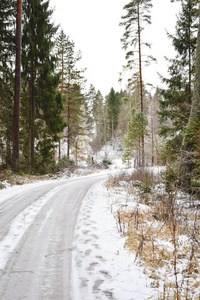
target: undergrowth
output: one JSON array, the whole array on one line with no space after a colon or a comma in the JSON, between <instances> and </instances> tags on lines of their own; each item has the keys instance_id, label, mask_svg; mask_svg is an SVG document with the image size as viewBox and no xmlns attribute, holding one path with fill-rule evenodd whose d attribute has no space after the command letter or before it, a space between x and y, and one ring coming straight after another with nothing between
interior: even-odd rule
<instances>
[{"instance_id":1,"label":"undergrowth","mask_svg":"<svg viewBox=\"0 0 200 300\"><path fill-rule=\"evenodd\" d=\"M153 286L159 289L160 293L159 299L200 299L200 250L199 252L200 230L199 201L191 196L182 193L175 188L170 190L164 183L163 174L155 174L151 172L139 170L135 170L130 176L124 173L114 177L110 177L106 184L107 188L115 193L115 200L112 204L112 211L116 220L119 232L125 236L125 247L131 252L135 254L135 262L142 266L145 272L153 281Z\"/></svg>"}]
</instances>

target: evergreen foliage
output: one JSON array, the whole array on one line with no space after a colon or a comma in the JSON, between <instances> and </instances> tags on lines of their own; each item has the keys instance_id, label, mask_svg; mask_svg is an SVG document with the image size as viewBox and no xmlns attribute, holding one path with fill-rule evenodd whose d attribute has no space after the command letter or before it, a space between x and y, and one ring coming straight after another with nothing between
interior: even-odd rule
<instances>
[{"instance_id":1,"label":"evergreen foliage","mask_svg":"<svg viewBox=\"0 0 200 300\"><path fill-rule=\"evenodd\" d=\"M146 118L145 118L143 113L139 111L136 111L132 113L132 118L128 125L128 129L126 135L124 139L124 145L125 151L122 158L123 163L130 167L131 161L134 156L137 157L138 163L137 161L137 165L141 166L141 160L140 147L141 137L147 135L147 128L146 128L148 123ZM138 151L138 156L137 154Z\"/></svg>"},{"instance_id":2,"label":"evergreen foliage","mask_svg":"<svg viewBox=\"0 0 200 300\"><path fill-rule=\"evenodd\" d=\"M199 136L200 128L200 4L199 7L199 23L196 54L195 78L194 90L190 114L187 126L185 132L182 146L183 150L181 157L180 176L180 185L187 191L191 191L191 187L192 179L198 179L200 174L200 166L199 162L200 154L200 134Z\"/></svg>"},{"instance_id":3,"label":"evergreen foliage","mask_svg":"<svg viewBox=\"0 0 200 300\"><path fill-rule=\"evenodd\" d=\"M192 182L199 178L200 171L199 162L200 145L199 141L200 115L199 84L200 80L199 71L199 35L197 41L196 34L198 27L199 0L173 0L181 2L181 11L177 17L176 30L174 36L168 33L177 55L172 59L168 59L169 65L169 78L162 78L167 87L161 90L161 97L158 91L153 96L148 93L142 80L143 66L154 58L150 56L143 56L144 46L149 48L150 44L143 41L142 33L146 25L151 23L150 10L152 6L151 0L133 0L124 6L124 13L120 25L124 27L122 45L126 52L127 64L125 68L131 70L131 77L128 81L126 90L117 93L112 87L109 94L104 98L99 90L91 85L88 94L84 94L84 83L83 70L79 69L78 65L81 59L81 52L75 50L75 44L65 33L62 29L58 32L58 26L54 25L51 19L53 12L49 7L49 0L23 0L22 71L20 130L20 166L23 171L35 173L44 173L62 169L78 163L79 158L90 156L93 163L93 155L109 142L113 142L117 138L121 148L124 146L123 162L129 165L133 157L137 166L144 166L144 147L146 155L146 163L154 164L158 159L157 150L159 146L157 131L160 124L160 135L165 139L165 158L170 157L170 162L180 165L180 184L190 190ZM13 116L14 94L16 0L7 1L2 0L0 4L0 157L2 167L10 167L13 148ZM158 124L156 113L158 98L160 103L160 123ZM61 144L67 142L67 153L61 153ZM59 143L59 161L56 165L56 151ZM105 156L103 162L106 167L110 162L109 158ZM87 147L90 138L91 151L84 152ZM73 164L69 156L74 156ZM121 142L125 132L124 144ZM149 128L146 127L149 119Z\"/></svg>"},{"instance_id":4,"label":"evergreen foliage","mask_svg":"<svg viewBox=\"0 0 200 300\"><path fill-rule=\"evenodd\" d=\"M106 102L108 114L109 132L109 136L112 137L114 136L114 131L116 130L118 123L118 118L120 106L120 101L119 94L115 92L115 91L112 87L108 96L107 95L107 100Z\"/></svg>"},{"instance_id":5,"label":"evergreen foliage","mask_svg":"<svg viewBox=\"0 0 200 300\"><path fill-rule=\"evenodd\" d=\"M14 90L14 74L13 72L15 63L15 30L14 32L16 17L16 5L15 1L11 0L11 1L2 0L0 3L0 154L3 164L7 167L11 166L12 159L13 131L13 112Z\"/></svg>"},{"instance_id":6,"label":"evergreen foliage","mask_svg":"<svg viewBox=\"0 0 200 300\"><path fill-rule=\"evenodd\" d=\"M55 73L56 62L56 58L53 54L53 39L57 29L51 21L53 11L49 9L49 1L37 0L24 0L24 20L22 46L22 65L23 69L22 73L23 83L23 106L28 109L22 109L22 115L23 123L26 134L22 137L23 143L22 150L26 159L26 165L28 170L34 171L38 164L35 160L38 157L42 157L41 163L45 163L46 156L53 155L49 149L54 147L53 144L58 139L58 134L62 129L64 124L60 115L62 108L62 100L57 89L59 82L59 75ZM39 152L35 157L35 151Z\"/></svg>"},{"instance_id":7,"label":"evergreen foliage","mask_svg":"<svg viewBox=\"0 0 200 300\"><path fill-rule=\"evenodd\" d=\"M74 139L77 138L77 130L74 131L73 125L75 128L77 123L83 116L84 98L81 94L81 90L84 79L83 74L84 70L80 70L77 68L77 64L81 59L81 51L75 52L75 43L67 37L62 28L56 40L56 48L58 63L57 69L61 74L61 82L60 89L62 94L64 98L64 109L63 116L67 125L67 156L70 157L70 149L72 148ZM76 135L74 136L75 131Z\"/></svg>"},{"instance_id":8,"label":"evergreen foliage","mask_svg":"<svg viewBox=\"0 0 200 300\"><path fill-rule=\"evenodd\" d=\"M143 55L142 50L142 46L146 46L150 48L152 46L148 43L142 41L141 34L144 29L144 24L151 24L151 19L150 10L152 6L151 0L133 0L123 7L126 13L122 18L123 21L119 25L124 26L125 30L123 36L121 40L123 45L123 49L127 50L126 54L127 64L126 68L132 70L135 65L138 65L138 71L134 75L139 78L140 102L140 110L143 114L144 110L143 105L143 85L142 72L143 68L142 63L142 59ZM144 136L141 137L142 158L142 162L143 168L145 163L144 144ZM149 64L151 60L155 59L151 56L146 56L145 63ZM137 61L135 58L135 53L138 53L138 64Z\"/></svg>"},{"instance_id":9,"label":"evergreen foliage","mask_svg":"<svg viewBox=\"0 0 200 300\"><path fill-rule=\"evenodd\" d=\"M187 125L190 112L193 90L194 71L195 59L196 40L197 18L197 1L185 0L181 2L181 11L177 19L175 36L168 34L169 38L170 38L177 53L176 58L169 60L170 64L168 71L170 78L163 78L163 82L167 85L167 89L160 90L163 97L160 102L160 110L159 114L161 119L161 126L160 135L167 138L166 149L166 157L170 154L174 161L179 155L179 151L182 146L184 129Z\"/></svg>"}]
</instances>

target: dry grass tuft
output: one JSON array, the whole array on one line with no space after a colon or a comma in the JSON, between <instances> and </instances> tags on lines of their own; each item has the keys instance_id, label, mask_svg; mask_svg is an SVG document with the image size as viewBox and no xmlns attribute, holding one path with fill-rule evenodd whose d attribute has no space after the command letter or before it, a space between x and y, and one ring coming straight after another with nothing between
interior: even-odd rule
<instances>
[{"instance_id":1,"label":"dry grass tuft","mask_svg":"<svg viewBox=\"0 0 200 300\"><path fill-rule=\"evenodd\" d=\"M117 204L113 203L112 210L114 213L120 233L126 237L125 247L131 252L135 253L135 261L144 267L145 273L153 280L153 287L158 287L162 286L163 290L160 299L200 299L200 295L199 291L200 285L200 252L199 248L200 234L200 211L197 209L199 204L188 205L189 197L179 198L178 191L168 192L158 188L162 187L161 178L159 178L152 173L148 174L139 170L130 175L124 173L119 176L110 178L106 184L107 188L117 191L118 195L118 199ZM119 196L120 192L127 193L129 201L126 201L126 205L120 205ZM128 183L122 185L121 182Z\"/></svg>"}]
</instances>

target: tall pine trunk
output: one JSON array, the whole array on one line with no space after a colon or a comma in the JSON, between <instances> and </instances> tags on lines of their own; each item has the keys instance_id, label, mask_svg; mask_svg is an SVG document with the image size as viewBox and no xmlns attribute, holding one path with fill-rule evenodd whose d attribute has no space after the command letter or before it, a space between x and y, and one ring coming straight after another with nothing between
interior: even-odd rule
<instances>
[{"instance_id":1,"label":"tall pine trunk","mask_svg":"<svg viewBox=\"0 0 200 300\"><path fill-rule=\"evenodd\" d=\"M67 133L67 156L69 159L70 153L70 83L68 86L68 114L67 118L68 122Z\"/></svg>"},{"instance_id":2,"label":"tall pine trunk","mask_svg":"<svg viewBox=\"0 0 200 300\"><path fill-rule=\"evenodd\" d=\"M62 48L62 76L61 89L61 93L63 97L64 85L64 51ZM60 162L61 159L61 137L60 135L59 144L59 156L58 158Z\"/></svg>"},{"instance_id":3,"label":"tall pine trunk","mask_svg":"<svg viewBox=\"0 0 200 300\"><path fill-rule=\"evenodd\" d=\"M35 121L34 123L35 115L35 73L34 64L32 60L31 62L31 69L30 88L30 96L29 101L30 117L30 121L29 119L30 125L30 130L29 134L30 136L29 138L30 142L29 147L30 145L30 160L31 170L34 171L35 165Z\"/></svg>"},{"instance_id":4,"label":"tall pine trunk","mask_svg":"<svg viewBox=\"0 0 200 300\"><path fill-rule=\"evenodd\" d=\"M20 108L20 98L21 78L21 33L22 13L22 0L17 0L17 8L16 29L16 58L15 79L15 88L14 109L14 121L13 126L14 124L13 137L13 163L12 167L14 172L18 172L19 170L19 128Z\"/></svg>"},{"instance_id":5,"label":"tall pine trunk","mask_svg":"<svg viewBox=\"0 0 200 300\"><path fill-rule=\"evenodd\" d=\"M140 29L141 31L140 24L140 7L138 2L138 37L139 55L139 81L140 99L140 107L142 114L143 112L143 94L142 77L142 70L141 47L141 34ZM144 167L144 136L143 134L141 138L142 154L142 167Z\"/></svg>"}]
</instances>

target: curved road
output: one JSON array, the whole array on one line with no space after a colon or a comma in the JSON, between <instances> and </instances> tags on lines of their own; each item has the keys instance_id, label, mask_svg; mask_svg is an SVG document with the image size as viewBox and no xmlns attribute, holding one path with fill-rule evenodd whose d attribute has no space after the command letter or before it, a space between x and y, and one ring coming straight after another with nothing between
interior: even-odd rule
<instances>
[{"instance_id":1,"label":"curved road","mask_svg":"<svg viewBox=\"0 0 200 300\"><path fill-rule=\"evenodd\" d=\"M72 246L74 231L81 204L84 197L87 192L92 185L106 178L106 175L97 175L89 177L72 179L65 181L46 183L37 187L35 186L20 192L14 196L0 203L0 299L3 300L70 300L70 282Z\"/></svg>"}]
</instances>

